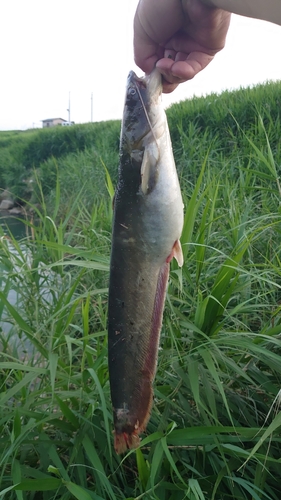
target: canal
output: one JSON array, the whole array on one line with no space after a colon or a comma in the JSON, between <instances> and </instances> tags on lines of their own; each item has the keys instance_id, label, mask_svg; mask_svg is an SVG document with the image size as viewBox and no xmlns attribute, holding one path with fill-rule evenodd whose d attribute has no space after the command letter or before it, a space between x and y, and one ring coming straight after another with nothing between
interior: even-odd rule
<instances>
[{"instance_id":1,"label":"canal","mask_svg":"<svg viewBox=\"0 0 281 500\"><path fill-rule=\"evenodd\" d=\"M23 218L20 216L11 216L7 211L3 212L0 211L0 224L1 228L5 235L9 235L11 233L15 238L15 239L19 240L23 239L26 235L26 227L24 223Z\"/></svg>"},{"instance_id":2,"label":"canal","mask_svg":"<svg viewBox=\"0 0 281 500\"><path fill-rule=\"evenodd\" d=\"M14 326L8 316L6 308L0 303L0 345L9 345L9 352L14 355L22 359L26 354L31 355L31 349L32 347L26 338L22 334L21 338L16 334L14 332ZM23 219L19 216L12 216L7 212L0 212L0 238L3 236L8 236L4 244L9 246L10 260L13 260L13 256L17 257L17 251L14 246L9 241L9 236L13 236L18 241L23 240L26 236L26 226ZM21 298L16 290L11 287L7 287L7 278L8 274L5 253L6 252L1 250L0 259L0 290L5 293L5 295L9 303L17 308L21 308ZM20 246L24 253L25 251L24 242Z\"/></svg>"}]
</instances>

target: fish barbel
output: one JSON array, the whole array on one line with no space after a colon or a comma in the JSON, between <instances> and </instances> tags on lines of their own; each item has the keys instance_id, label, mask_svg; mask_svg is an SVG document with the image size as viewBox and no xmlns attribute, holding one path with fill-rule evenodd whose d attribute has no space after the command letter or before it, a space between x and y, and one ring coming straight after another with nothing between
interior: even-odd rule
<instances>
[{"instance_id":1,"label":"fish barbel","mask_svg":"<svg viewBox=\"0 0 281 500\"><path fill-rule=\"evenodd\" d=\"M115 438L115 449L117 453L123 453L128 449L137 447L140 441L139 434L145 430L150 414L153 397L152 386L155 374L162 319L171 258L175 257L179 265L183 265L183 256L179 240L183 225L183 205L177 173L174 160L166 115L161 102L162 85L160 72L156 69L148 76L139 79L133 71L128 77L120 141L120 154L119 177L114 202L114 214L111 257L108 311L108 355L110 384L114 418Z\"/></svg>"}]
</instances>

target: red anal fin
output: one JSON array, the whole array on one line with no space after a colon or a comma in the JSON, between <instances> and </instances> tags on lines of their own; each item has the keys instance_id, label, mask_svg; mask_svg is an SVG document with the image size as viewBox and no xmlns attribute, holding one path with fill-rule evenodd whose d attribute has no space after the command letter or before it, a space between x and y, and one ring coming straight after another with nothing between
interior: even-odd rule
<instances>
[{"instance_id":1,"label":"red anal fin","mask_svg":"<svg viewBox=\"0 0 281 500\"><path fill-rule=\"evenodd\" d=\"M152 316L149 331L143 333L149 334L148 342L146 343L145 356L141 362L142 366L139 372L138 389L138 397L134 402L133 407L124 415L122 411L117 412L117 418L119 421L115 423L114 442L115 451L119 454L138 447L140 443L139 434L145 430L148 421L150 417L151 408L153 403L153 382L156 369L160 332L162 324L163 312L170 267L169 263L165 262L159 270L155 293ZM125 421L122 424L122 415Z\"/></svg>"},{"instance_id":2,"label":"red anal fin","mask_svg":"<svg viewBox=\"0 0 281 500\"><path fill-rule=\"evenodd\" d=\"M160 332L162 324L164 306L170 267L168 263L164 263L159 272L152 316L149 337L149 342L147 347L146 354L142 371L141 382L141 389L139 399L136 404L135 413L138 418L133 432L118 434L115 431L115 448L120 453L132 448L138 447L140 442L139 434L144 431L149 420L153 401L153 382L156 370L158 353Z\"/></svg>"},{"instance_id":3,"label":"red anal fin","mask_svg":"<svg viewBox=\"0 0 281 500\"><path fill-rule=\"evenodd\" d=\"M181 245L180 240L176 240L176 241L173 246L172 250L169 256L167 257L166 262L168 263L174 258L177 260L179 267L182 267L184 260Z\"/></svg>"},{"instance_id":4,"label":"red anal fin","mask_svg":"<svg viewBox=\"0 0 281 500\"><path fill-rule=\"evenodd\" d=\"M160 270L158 278L156 293L154 301L154 306L152 322L151 326L149 346L148 353L146 360L146 367L152 375L152 380L153 380L155 372L156 367L160 332L162 324L164 306L165 300L170 267L168 263L164 263Z\"/></svg>"}]
</instances>

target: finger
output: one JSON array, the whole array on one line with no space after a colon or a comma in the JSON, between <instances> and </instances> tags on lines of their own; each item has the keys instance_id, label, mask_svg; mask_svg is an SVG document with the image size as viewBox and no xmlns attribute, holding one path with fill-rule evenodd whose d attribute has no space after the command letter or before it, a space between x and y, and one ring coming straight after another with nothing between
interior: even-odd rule
<instances>
[{"instance_id":1,"label":"finger","mask_svg":"<svg viewBox=\"0 0 281 500\"><path fill-rule=\"evenodd\" d=\"M145 73L149 74L153 69L158 59L162 58L164 54L164 48L148 34L146 29L142 26L145 25L144 21L140 19L140 13L142 4L140 2L137 9L134 20L134 36L133 40L134 54L134 59L137 66L142 69Z\"/></svg>"},{"instance_id":2,"label":"finger","mask_svg":"<svg viewBox=\"0 0 281 500\"><path fill-rule=\"evenodd\" d=\"M201 52L193 52L187 56L183 53L177 53L175 61L169 58L163 58L157 61L156 65L159 70L163 76L167 84L172 84L177 86L180 83L182 83L192 79L196 75L209 64L212 60L214 56ZM163 92L171 92L171 86L163 85Z\"/></svg>"},{"instance_id":3,"label":"finger","mask_svg":"<svg viewBox=\"0 0 281 500\"><path fill-rule=\"evenodd\" d=\"M164 50L163 49L159 51L159 46L149 39L143 31L139 30L135 30L134 37L134 58L136 65L140 68L146 73L150 73L153 69L156 63L159 58L163 57Z\"/></svg>"},{"instance_id":4,"label":"finger","mask_svg":"<svg viewBox=\"0 0 281 500\"><path fill-rule=\"evenodd\" d=\"M156 64L156 66L159 70L162 76L162 89L163 93L170 93L175 90L176 87L181 83L185 81L175 76L171 73L171 67L173 66L174 62L173 60L169 59L160 59Z\"/></svg>"},{"instance_id":5,"label":"finger","mask_svg":"<svg viewBox=\"0 0 281 500\"><path fill-rule=\"evenodd\" d=\"M156 63L158 59L158 56L156 55L147 56L146 58L142 56L140 57L138 57L138 53L137 55L136 53L134 59L137 66L143 71L147 74L150 74L154 68Z\"/></svg>"},{"instance_id":6,"label":"finger","mask_svg":"<svg viewBox=\"0 0 281 500\"><path fill-rule=\"evenodd\" d=\"M175 61L170 70L173 75L185 81L192 79L196 75L202 70L213 60L214 56L203 52L197 51L189 54L188 56L184 58L185 54L178 53Z\"/></svg>"}]
</instances>

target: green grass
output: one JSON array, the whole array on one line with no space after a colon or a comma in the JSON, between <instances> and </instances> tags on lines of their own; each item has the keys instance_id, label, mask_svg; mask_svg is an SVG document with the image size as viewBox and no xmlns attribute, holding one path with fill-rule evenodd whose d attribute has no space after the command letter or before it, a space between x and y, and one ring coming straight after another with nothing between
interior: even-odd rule
<instances>
[{"instance_id":1,"label":"green grass","mask_svg":"<svg viewBox=\"0 0 281 500\"><path fill-rule=\"evenodd\" d=\"M10 500L134 499L181 500L280 500L281 415L280 410L281 354L280 187L280 118L277 97L281 85L271 85L179 104L168 111L185 206L185 219L182 241L185 263L181 270L172 262L154 390L155 396L151 418L139 449L119 458L113 451L112 419L107 362L107 294L112 215L111 200L117 165L115 132L109 127L108 148L105 132L98 145L47 160L34 173L36 202L26 221L28 236L20 242L2 237L0 241L1 288L0 299L0 316L11 324L10 337L24 344L19 353L2 333L2 352L0 356L0 481L2 496ZM9 289L18 292L18 303L12 306L7 299ZM52 170L52 185L46 188Z\"/></svg>"},{"instance_id":2,"label":"green grass","mask_svg":"<svg viewBox=\"0 0 281 500\"><path fill-rule=\"evenodd\" d=\"M31 188L36 187L35 177L39 177L42 182L42 187L45 195L49 195L55 186L57 170L59 171L63 187L66 183L65 190L81 181L81 176L87 176L87 181L93 174L90 167L96 168L100 166L100 154L103 153L103 160L108 162L112 174L118 164L119 135L120 121L111 121L109 122L92 123L81 125L75 125L71 127L60 127L30 130L22 132L0 132L0 162L1 166L0 179L0 185L2 189L9 188L16 198L37 202L36 195ZM86 195L90 200L92 192L87 191ZM78 163L82 167L81 172L77 167Z\"/></svg>"}]
</instances>

